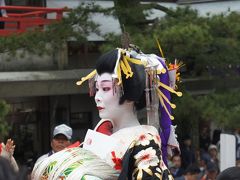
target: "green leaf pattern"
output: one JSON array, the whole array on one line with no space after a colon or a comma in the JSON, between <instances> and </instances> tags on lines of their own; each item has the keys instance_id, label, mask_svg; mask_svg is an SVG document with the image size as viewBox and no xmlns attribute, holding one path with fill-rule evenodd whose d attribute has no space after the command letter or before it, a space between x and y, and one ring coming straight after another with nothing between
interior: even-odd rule
<instances>
[{"instance_id":1,"label":"green leaf pattern","mask_svg":"<svg viewBox=\"0 0 240 180\"><path fill-rule=\"evenodd\" d=\"M66 170L64 170L63 174L66 176L68 176L73 170L77 168L83 164L83 161L82 160L80 161L75 162L69 166Z\"/></svg>"}]
</instances>

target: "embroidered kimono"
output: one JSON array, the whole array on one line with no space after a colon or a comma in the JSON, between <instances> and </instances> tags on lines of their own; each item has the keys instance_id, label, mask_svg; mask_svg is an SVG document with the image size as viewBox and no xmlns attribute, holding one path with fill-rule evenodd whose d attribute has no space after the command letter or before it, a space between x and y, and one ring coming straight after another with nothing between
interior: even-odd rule
<instances>
[{"instance_id":1,"label":"embroidered kimono","mask_svg":"<svg viewBox=\"0 0 240 180\"><path fill-rule=\"evenodd\" d=\"M37 164L33 171L32 179L39 179L39 177L47 179L55 179L59 178L66 179L81 179L90 180L103 179L107 180L116 179L125 180L136 179L140 180L143 179L154 179L171 180L173 179L165 165L162 159L161 152L161 141L158 132L154 127L145 125L141 125L137 126L131 127L121 129L109 136L98 133L107 138L111 138L111 141L110 141L102 142L102 146L108 146L107 142L112 147L106 151L104 155L98 156L100 149L95 147L90 150L82 148L75 148L69 149L56 153L45 160ZM115 143L111 143L114 139ZM94 138L92 141L94 145Z\"/></svg>"},{"instance_id":2,"label":"embroidered kimono","mask_svg":"<svg viewBox=\"0 0 240 180\"><path fill-rule=\"evenodd\" d=\"M116 147L115 151L112 151L112 160L114 163L114 168L120 171L119 179L158 179L169 180L173 179L169 171L165 165L162 159L161 148L161 141L158 132L154 127L145 125L138 126L132 127L122 129L111 135L121 141L118 147ZM121 156L123 153L124 152L124 156Z\"/></svg>"},{"instance_id":3,"label":"embroidered kimono","mask_svg":"<svg viewBox=\"0 0 240 180\"><path fill-rule=\"evenodd\" d=\"M105 160L112 167L119 172L119 179L169 179L169 180L173 179L169 171L165 165L162 159L161 146L161 140L158 132L156 128L152 126L144 125L135 126L124 128L110 135L117 143L113 147L111 151L106 153ZM99 131L97 130L107 121L101 120L96 127L95 130ZM98 154L99 149L93 147L93 152L95 149ZM112 145L114 143L108 142ZM106 145L107 142L103 143Z\"/></svg>"}]
</instances>

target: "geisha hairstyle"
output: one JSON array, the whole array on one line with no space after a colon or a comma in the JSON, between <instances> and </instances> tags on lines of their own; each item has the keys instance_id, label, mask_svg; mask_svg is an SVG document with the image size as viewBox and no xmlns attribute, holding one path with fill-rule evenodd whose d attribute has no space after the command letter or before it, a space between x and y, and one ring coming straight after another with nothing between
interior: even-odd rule
<instances>
[{"instance_id":1,"label":"geisha hairstyle","mask_svg":"<svg viewBox=\"0 0 240 180\"><path fill-rule=\"evenodd\" d=\"M134 75L130 78L126 79L126 75L122 75L122 93L120 99L119 104L123 104L126 100L133 101L135 106L136 110L139 110L145 107L145 79L145 75L144 66L131 63L129 63L129 64ZM100 75L104 73L110 73L110 74L114 73L114 69L116 65L118 57L119 52L118 48L108 52L104 54L97 60L96 67L97 73Z\"/></svg>"},{"instance_id":2,"label":"geisha hairstyle","mask_svg":"<svg viewBox=\"0 0 240 180\"><path fill-rule=\"evenodd\" d=\"M117 83L121 88L119 104L123 104L126 100L133 101L135 106L136 110L140 110L146 106L147 114L147 123L156 127L161 126L160 136L161 136L163 159L166 164L167 160L167 147L179 147L175 133L175 127L171 125L171 120L175 119L171 114L171 108L175 108L176 106L170 102L170 92L182 97L182 93L175 90L176 71L180 66L176 63L169 67L166 63L164 59L154 54L143 54L136 46L132 45L126 49L120 48L115 49L101 56L97 61L95 70L94 70L86 76L81 78L82 79L76 83L80 85L87 80L89 81L89 87L91 97L94 93L95 78L97 74L110 73L113 78L117 80ZM158 111L160 110L161 118L159 119ZM159 102L160 103L159 110L158 107Z\"/></svg>"}]
</instances>

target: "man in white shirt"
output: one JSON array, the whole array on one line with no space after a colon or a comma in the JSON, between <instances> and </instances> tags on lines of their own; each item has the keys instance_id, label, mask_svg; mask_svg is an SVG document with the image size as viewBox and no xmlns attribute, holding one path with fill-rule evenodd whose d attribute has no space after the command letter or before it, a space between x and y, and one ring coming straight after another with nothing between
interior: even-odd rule
<instances>
[{"instance_id":1,"label":"man in white shirt","mask_svg":"<svg viewBox=\"0 0 240 180\"><path fill-rule=\"evenodd\" d=\"M53 133L53 137L51 141L51 144L52 150L38 158L38 161L37 159L36 163L50 156L54 153L58 152L66 148L67 147L71 144L72 132L72 128L64 124L62 124L55 127Z\"/></svg>"}]
</instances>

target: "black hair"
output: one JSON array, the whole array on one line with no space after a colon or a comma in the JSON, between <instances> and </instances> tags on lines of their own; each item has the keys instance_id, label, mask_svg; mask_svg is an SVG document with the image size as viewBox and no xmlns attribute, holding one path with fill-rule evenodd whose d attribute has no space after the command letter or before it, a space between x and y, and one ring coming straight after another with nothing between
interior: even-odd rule
<instances>
[{"instance_id":1,"label":"black hair","mask_svg":"<svg viewBox=\"0 0 240 180\"><path fill-rule=\"evenodd\" d=\"M240 178L240 167L236 167L238 166L234 167L230 167L221 172L217 177L217 180L239 180Z\"/></svg>"},{"instance_id":2,"label":"black hair","mask_svg":"<svg viewBox=\"0 0 240 180\"><path fill-rule=\"evenodd\" d=\"M120 98L119 104L120 102L120 104L124 103L125 100L134 101L134 104L136 108L136 110L139 110L145 107L145 79L145 75L144 66L142 65L137 65L129 62L129 64L133 73L133 76L127 79L126 78L124 74L122 76L123 94ZM97 60L96 67L97 73L100 75L104 73L113 73L118 57L118 49L115 49L111 51L104 54Z\"/></svg>"},{"instance_id":3,"label":"black hair","mask_svg":"<svg viewBox=\"0 0 240 180\"><path fill-rule=\"evenodd\" d=\"M200 172L200 170L197 164L190 164L186 169L184 173L185 175L188 174L192 175L197 174L201 173Z\"/></svg>"},{"instance_id":4,"label":"black hair","mask_svg":"<svg viewBox=\"0 0 240 180\"><path fill-rule=\"evenodd\" d=\"M239 180L240 178L240 167L230 167L228 168L223 171L217 176L217 180Z\"/></svg>"}]
</instances>

